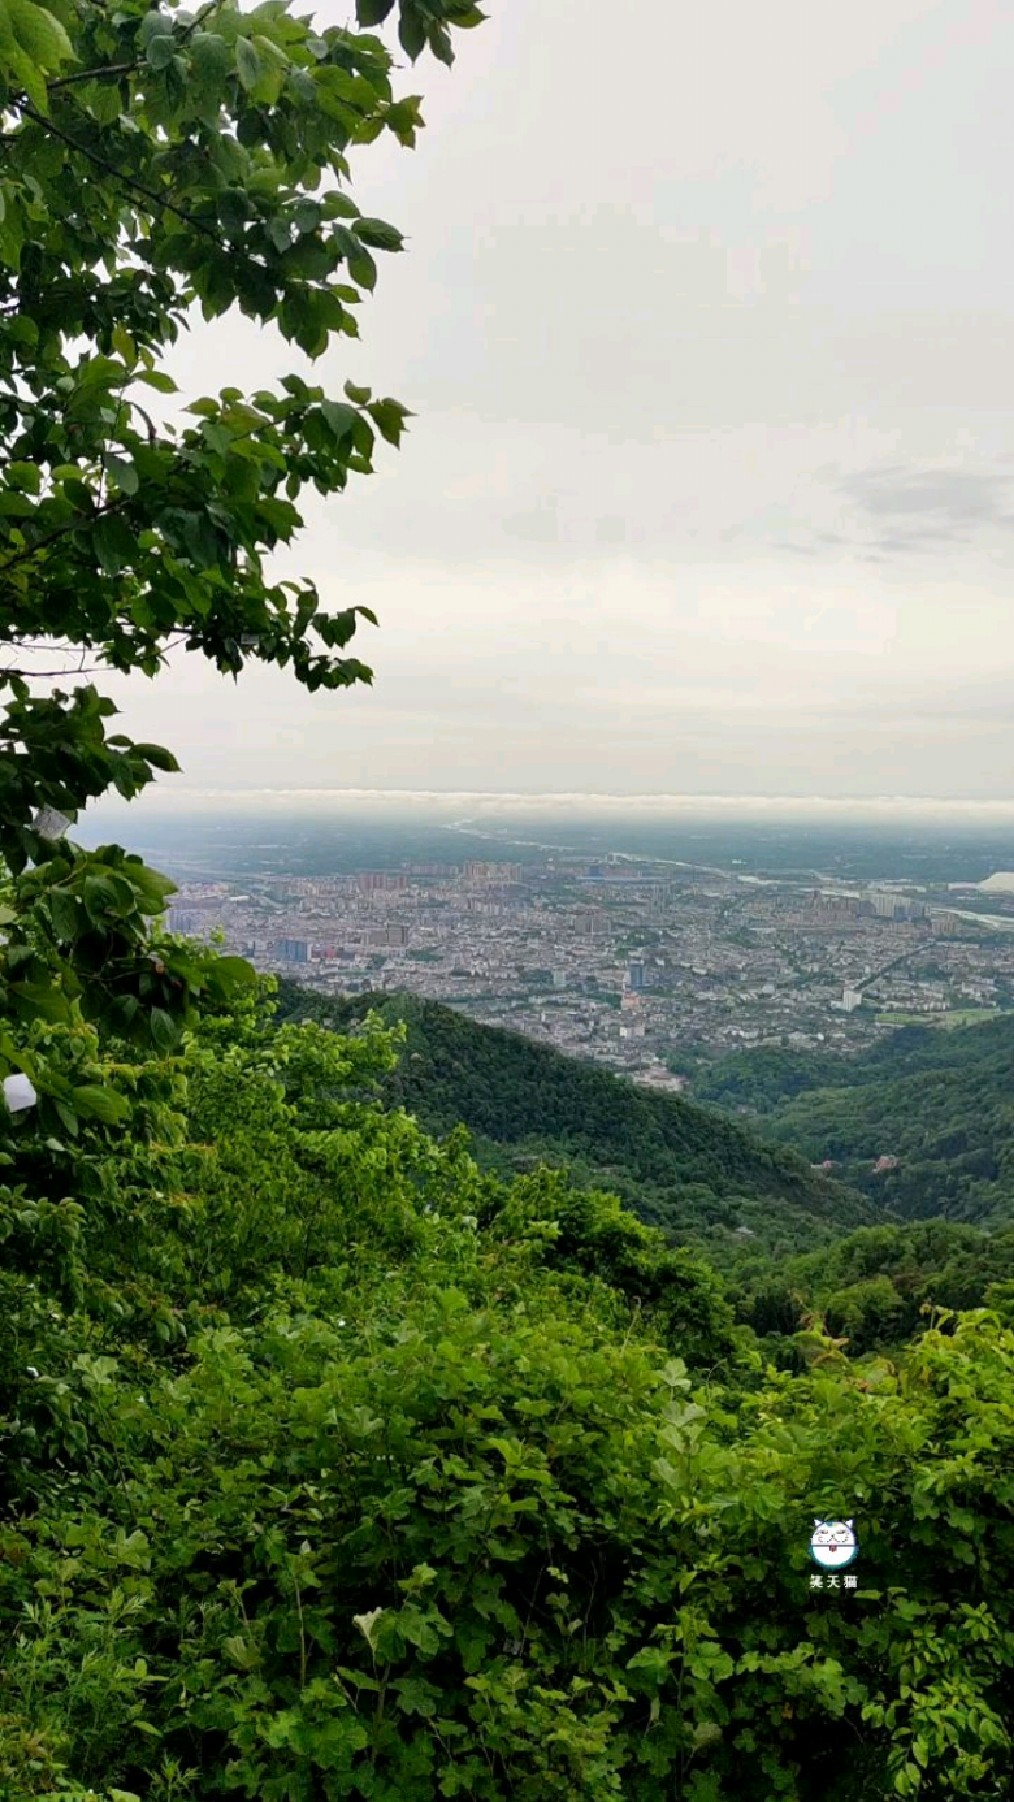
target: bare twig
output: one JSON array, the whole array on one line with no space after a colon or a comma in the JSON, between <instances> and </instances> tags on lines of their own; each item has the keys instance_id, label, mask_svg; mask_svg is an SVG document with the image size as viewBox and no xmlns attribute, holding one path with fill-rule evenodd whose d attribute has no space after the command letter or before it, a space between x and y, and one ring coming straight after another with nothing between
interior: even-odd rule
<instances>
[{"instance_id":1,"label":"bare twig","mask_svg":"<svg viewBox=\"0 0 1014 1802\"><path fill-rule=\"evenodd\" d=\"M300 1653L300 1690L305 1689L307 1677L307 1663L308 1665L303 1608L298 1578L294 1574L293 1578L299 1623Z\"/></svg>"},{"instance_id":2,"label":"bare twig","mask_svg":"<svg viewBox=\"0 0 1014 1802\"><path fill-rule=\"evenodd\" d=\"M104 673L101 665L86 666L82 663L76 668L67 668L59 670L46 670L24 669L11 666L0 666L0 677L18 677L26 680L61 679L71 675Z\"/></svg>"}]
</instances>

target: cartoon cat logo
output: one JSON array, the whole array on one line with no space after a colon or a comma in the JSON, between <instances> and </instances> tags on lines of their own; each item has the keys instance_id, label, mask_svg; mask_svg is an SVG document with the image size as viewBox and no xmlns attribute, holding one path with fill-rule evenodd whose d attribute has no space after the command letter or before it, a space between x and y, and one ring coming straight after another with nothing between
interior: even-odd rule
<instances>
[{"instance_id":1,"label":"cartoon cat logo","mask_svg":"<svg viewBox=\"0 0 1014 1802\"><path fill-rule=\"evenodd\" d=\"M823 1569L840 1570L853 1563L858 1554L858 1544L854 1530L854 1520L816 1520L810 1543L810 1553L814 1562Z\"/></svg>"}]
</instances>

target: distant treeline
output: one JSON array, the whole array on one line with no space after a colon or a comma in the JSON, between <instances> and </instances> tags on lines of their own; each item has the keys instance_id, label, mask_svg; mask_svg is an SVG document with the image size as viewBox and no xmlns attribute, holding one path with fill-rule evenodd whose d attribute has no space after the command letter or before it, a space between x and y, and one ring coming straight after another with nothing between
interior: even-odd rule
<instances>
[{"instance_id":1,"label":"distant treeline","mask_svg":"<svg viewBox=\"0 0 1014 1802\"><path fill-rule=\"evenodd\" d=\"M721 1059L697 1071L692 1088L696 1099L729 1108L747 1106L758 1113L757 1129L815 1162L832 1159L838 1167L833 1174L899 1216L939 1216L998 1225L1014 1220L1014 1017L1007 1015L948 1032L920 1026L902 1028L857 1058L762 1049ZM898 1167L877 1173L872 1166L881 1157L898 1158Z\"/></svg>"}]
</instances>

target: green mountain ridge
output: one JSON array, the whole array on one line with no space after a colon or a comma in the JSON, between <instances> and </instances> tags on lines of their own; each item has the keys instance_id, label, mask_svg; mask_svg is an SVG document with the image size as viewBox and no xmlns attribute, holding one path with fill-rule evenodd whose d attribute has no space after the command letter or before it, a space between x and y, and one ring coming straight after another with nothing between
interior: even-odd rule
<instances>
[{"instance_id":1,"label":"green mountain ridge","mask_svg":"<svg viewBox=\"0 0 1014 1802\"><path fill-rule=\"evenodd\" d=\"M409 995L369 993L338 999L323 998L284 980L280 985L280 1018L311 1019L345 1033L374 1013L387 1025L402 1023L408 1038L397 1068L382 1084L384 1102L406 1108L433 1134L445 1134L461 1123L469 1130L479 1163L504 1175L542 1163L565 1165L578 1184L612 1189L648 1223L708 1244L711 1253L735 1240L737 1226L776 1249L796 1249L885 1218L875 1203L820 1173L790 1146L763 1143L751 1130L711 1109L672 1095L652 1093L619 1076L504 1029L479 1024L444 1004Z\"/></svg>"},{"instance_id":2,"label":"green mountain ridge","mask_svg":"<svg viewBox=\"0 0 1014 1802\"><path fill-rule=\"evenodd\" d=\"M727 1106L752 1105L752 1128L811 1160L834 1159L837 1176L901 1218L939 1217L997 1227L1014 1222L1014 1017L1005 1015L942 1033L930 1027L903 1028L857 1058L811 1060L807 1071L799 1059L779 1053L747 1053L716 1062L700 1074L694 1086L697 1099ZM879 1172L873 1166L881 1156L897 1159L897 1165Z\"/></svg>"},{"instance_id":3,"label":"green mountain ridge","mask_svg":"<svg viewBox=\"0 0 1014 1802\"><path fill-rule=\"evenodd\" d=\"M401 994L370 993L332 1001L283 981L279 998L281 1017L313 1020L339 1033L359 1030L371 1013L407 1035L397 1066L381 1083L384 1105L404 1108L439 1138L464 1124L479 1164L504 1179L551 1164L576 1192L607 1189L634 1214L703 1256L721 1275L736 1318L759 1334L767 1356L782 1368L799 1369L806 1356L795 1336L809 1317L818 1318L857 1356L887 1352L894 1356L926 1323L926 1310L980 1307L1014 1277L1014 1238L1001 1212L991 1221L961 1212L961 1187L986 1135L1002 1138L999 1103L1014 1023L996 1021L944 1035L925 1029L903 1029L859 1059L814 1058L813 1075L821 1086L799 1087L809 1073L795 1053L761 1052L736 1055L697 1072L707 1102L645 1091L628 1080L504 1029L481 1025L441 1003ZM738 1107L744 1091L767 1101L747 1122L720 1111L714 1096ZM875 1173L873 1158L899 1144L904 1154L898 1169ZM841 1159L834 1178L810 1167L827 1154ZM961 1042L971 1038L969 1069L962 1068ZM777 1106L779 1085L791 1097ZM964 1164L955 1147L970 1145Z\"/></svg>"}]
</instances>

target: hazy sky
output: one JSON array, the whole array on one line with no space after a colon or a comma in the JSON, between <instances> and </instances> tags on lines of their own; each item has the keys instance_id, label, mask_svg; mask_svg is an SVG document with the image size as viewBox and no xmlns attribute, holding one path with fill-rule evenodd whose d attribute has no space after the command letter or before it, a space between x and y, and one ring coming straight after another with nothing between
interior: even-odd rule
<instances>
[{"instance_id":1,"label":"hazy sky","mask_svg":"<svg viewBox=\"0 0 1014 1802\"><path fill-rule=\"evenodd\" d=\"M362 344L335 348L314 370L336 392L350 374L418 411L401 453L382 449L376 475L316 508L286 567L316 577L326 603L367 602L381 618L353 647L377 672L374 689L310 699L282 674L252 667L237 688L191 657L153 685L106 680L132 729L172 744L186 769L173 788L334 787L1004 797L1014 791L1014 126L1014 11L995 0L867 0L816 8L810 0L646 1L625 10L598 0L489 0L490 22L464 36L453 72L428 64L401 76L408 91L425 91L427 128L415 153L374 146L359 156L358 203L407 232L408 254L383 259L379 292L362 310ZM232 381L254 388L303 361L277 338L233 318L194 330L172 364L190 399ZM339 23L346 9L326 0L317 17Z\"/></svg>"}]
</instances>

